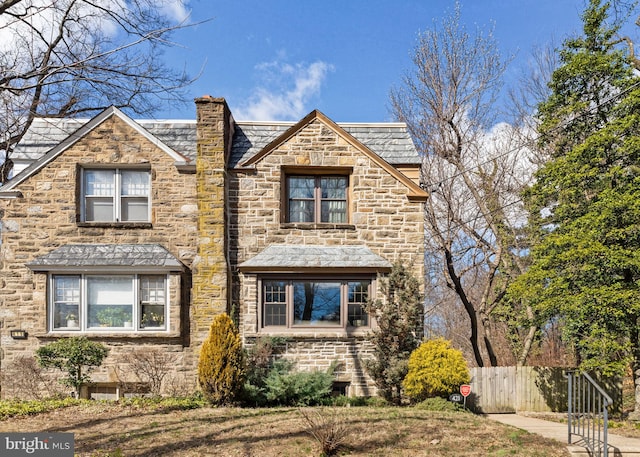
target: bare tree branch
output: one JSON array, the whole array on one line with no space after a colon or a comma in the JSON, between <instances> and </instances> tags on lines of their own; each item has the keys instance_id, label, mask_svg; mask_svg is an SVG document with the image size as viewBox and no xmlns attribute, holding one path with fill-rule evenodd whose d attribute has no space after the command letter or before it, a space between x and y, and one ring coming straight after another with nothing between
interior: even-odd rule
<instances>
[{"instance_id":1,"label":"bare tree branch","mask_svg":"<svg viewBox=\"0 0 640 457\"><path fill-rule=\"evenodd\" d=\"M525 222L517 217L516 208L510 214L508 203L516 199L523 184L520 170L524 163L520 150L512 141L510 132L503 132L504 140L492 140L490 132L496 124L497 100L507 62L501 58L491 30L469 34L460 22L460 8L457 4L454 12L431 29L421 34L414 55L414 70L404 78L401 88L391 91L392 110L400 120L406 122L416 144L423 156L422 180L432 195L426 205L425 224L428 235L428 250L433 262L440 263L441 278L430 278L434 284L441 283L454 292L457 299L463 306L469 321L469 343L476 362L479 366L500 364L494 348L494 312L502 303L508 282L522 271L518 256L518 224Z\"/></svg>"},{"instance_id":2,"label":"bare tree branch","mask_svg":"<svg viewBox=\"0 0 640 457\"><path fill-rule=\"evenodd\" d=\"M183 89L194 80L185 74L168 69L159 57L163 49L174 44L169 38L174 31L189 26L184 22L177 23L162 14L160 0L97 1L93 0L50 0L36 3L28 1L4 0L0 5L0 36L11 36L11 42L0 46L0 159L6 159L0 170L0 182L5 182L11 170L11 153L36 117L56 117L95 113L111 105L130 110L138 115L150 115L165 102L184 103Z\"/></svg>"}]
</instances>

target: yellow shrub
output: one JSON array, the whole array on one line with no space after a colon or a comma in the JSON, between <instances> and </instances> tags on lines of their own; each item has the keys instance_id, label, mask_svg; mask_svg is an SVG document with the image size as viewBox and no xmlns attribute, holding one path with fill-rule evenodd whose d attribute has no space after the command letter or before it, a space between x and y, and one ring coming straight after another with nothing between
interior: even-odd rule
<instances>
[{"instance_id":1,"label":"yellow shrub","mask_svg":"<svg viewBox=\"0 0 640 457\"><path fill-rule=\"evenodd\" d=\"M241 390L244 382L245 370L244 355L240 336L232 320L227 314L223 313L215 318L210 328L209 334L201 349L198 368L199 383L207 399L213 404L220 405L227 404L233 401Z\"/></svg>"},{"instance_id":2,"label":"yellow shrub","mask_svg":"<svg viewBox=\"0 0 640 457\"><path fill-rule=\"evenodd\" d=\"M470 382L470 374L465 359L460 351L451 347L449 341L442 338L424 341L411 355L408 364L408 372L403 382L404 391L413 401L421 401L426 398L439 396L446 397L450 394L458 391L460 385Z\"/></svg>"}]
</instances>

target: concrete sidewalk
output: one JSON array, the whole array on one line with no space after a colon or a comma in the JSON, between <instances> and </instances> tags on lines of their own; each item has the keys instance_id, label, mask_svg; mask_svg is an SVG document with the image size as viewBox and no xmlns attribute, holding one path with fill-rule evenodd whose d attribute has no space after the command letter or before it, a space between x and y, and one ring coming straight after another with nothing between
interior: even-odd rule
<instances>
[{"instance_id":1,"label":"concrete sidewalk","mask_svg":"<svg viewBox=\"0 0 640 457\"><path fill-rule=\"evenodd\" d=\"M566 423L548 421L516 414L487 414L485 417L523 430L566 443L568 443L568 427ZM608 433L609 457L640 457L640 439L634 438L630 438ZM573 443L567 447L572 456L584 456L589 455L584 447L579 445L579 437L574 435L572 439Z\"/></svg>"}]
</instances>

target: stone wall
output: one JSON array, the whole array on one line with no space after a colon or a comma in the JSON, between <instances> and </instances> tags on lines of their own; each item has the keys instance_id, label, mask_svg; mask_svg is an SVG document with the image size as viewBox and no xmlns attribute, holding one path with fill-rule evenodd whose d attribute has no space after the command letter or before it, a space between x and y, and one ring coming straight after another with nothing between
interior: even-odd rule
<instances>
[{"instance_id":1,"label":"stone wall","mask_svg":"<svg viewBox=\"0 0 640 457\"><path fill-rule=\"evenodd\" d=\"M128 336L121 334L101 334L99 339L113 349L104 366L94 377L98 382L111 380L108 367L117 365L118 354L151 342L179 354L174 369L175 374L190 372L194 381L193 368L196 363L192 353L183 351L188 342L188 332L189 269L194 258L197 235L197 207L194 175L177 171L172 158L118 117L112 116L86 135L48 164L17 187L23 196L19 198L0 200L1 209L3 213L0 252L0 362L3 371L20 356L32 356L36 348L52 340L53 335L47 334L47 274L33 272L24 264L65 244L123 244L152 243L162 245L187 266L187 275L171 275L169 330L163 333ZM136 224L133 228L111 224L79 224L79 164L150 165L152 180L152 224ZM23 329L29 333L28 339L20 340L10 338L10 330Z\"/></svg>"},{"instance_id":2,"label":"stone wall","mask_svg":"<svg viewBox=\"0 0 640 457\"><path fill-rule=\"evenodd\" d=\"M196 173L198 208L198 251L193 270L193 296L191 310L191 334L194 356L198 356L202 343L207 336L211 324L215 316L224 312L229 312L228 299L229 292L227 254L226 212L225 208L226 188L225 156L229 147L229 132L230 112L224 99L208 97L196 98L197 118L197 148Z\"/></svg>"},{"instance_id":3,"label":"stone wall","mask_svg":"<svg viewBox=\"0 0 640 457\"><path fill-rule=\"evenodd\" d=\"M423 202L409 201L407 188L372 159L350 144L320 120L316 119L256 163L255 173L234 172L231 177L230 207L232 211L230 221L231 257L236 265L253 257L270 245L285 244L304 244L330 246L353 245L365 246L391 263L400 262L411 268L417 278L423 278ZM281 215L283 194L283 167L350 167L350 210L349 223L330 228L283 223ZM335 332L314 332L305 336L300 332L283 330L277 335L295 338L287 348L287 356L296 360L298 366L303 369L323 368L336 359L343 367L338 380L350 382L350 394L371 394L376 389L359 364L358 359L370 357L371 350L363 334L354 337ZM255 274L239 274L237 284L242 316L242 332L246 341L265 333L258 326L258 282Z\"/></svg>"}]
</instances>

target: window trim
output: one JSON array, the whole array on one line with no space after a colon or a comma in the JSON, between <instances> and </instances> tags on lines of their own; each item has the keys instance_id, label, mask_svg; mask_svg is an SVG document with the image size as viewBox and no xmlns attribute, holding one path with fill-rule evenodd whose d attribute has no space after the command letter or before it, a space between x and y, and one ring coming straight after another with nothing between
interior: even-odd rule
<instances>
[{"instance_id":1,"label":"window trim","mask_svg":"<svg viewBox=\"0 0 640 457\"><path fill-rule=\"evenodd\" d=\"M170 314L170 274L166 272L152 272L110 271L95 271L80 273L69 271L50 272L47 276L48 291L47 296L47 328L50 333L98 334L105 333L122 333L132 335L142 335L154 332L168 333L170 326L169 318ZM88 279L99 277L130 277L132 282L132 302L131 327L107 327L89 326ZM56 277L70 277L79 278L79 293L77 319L77 327L61 326L55 327L56 300ZM141 302L141 281L142 277L162 277L164 284L163 289L164 299L163 326L146 327L142 325L142 308L148 304Z\"/></svg>"},{"instance_id":2,"label":"window trim","mask_svg":"<svg viewBox=\"0 0 640 457\"><path fill-rule=\"evenodd\" d=\"M323 331L328 332L343 332L347 333L368 331L372 328L373 320L371 315L366 314L366 323L359 326L350 326L348 321L349 315L348 284L352 282L369 281L367 295L368 301L374 300L377 284L376 275L358 273L346 275L300 274L289 274L259 275L257 279L258 295L257 293L258 331L270 333L276 332L299 333ZM335 325L298 324L294 323L293 282L340 282L340 325ZM285 303L286 325L265 325L265 282L276 281L285 282Z\"/></svg>"},{"instance_id":3,"label":"window trim","mask_svg":"<svg viewBox=\"0 0 640 457\"><path fill-rule=\"evenodd\" d=\"M281 223L283 224L301 227L311 226L316 227L350 227L352 199L352 181L353 167L311 167L287 166L281 168ZM314 200L314 220L307 222L293 222L289 220L289 177L313 177L316 179ZM347 181L346 186L345 205L346 203L345 221L337 223L333 222L321 222L321 210L322 198L318 194L320 190L317 181L322 178L329 178L332 177L345 177Z\"/></svg>"},{"instance_id":4,"label":"window trim","mask_svg":"<svg viewBox=\"0 0 640 457\"><path fill-rule=\"evenodd\" d=\"M152 174L150 166L131 166L127 165L118 167L108 166L101 164L84 164L79 167L79 202L80 223L88 225L110 225L145 226L151 223L152 211ZM110 171L114 173L114 178L113 183L114 189L114 193L111 197L113 200L113 208L112 219L108 220L87 220L87 214L86 173L90 171ZM145 220L122 220L122 202L129 197L121 195L122 172L131 171L146 172L148 179L148 194L146 195L147 205L147 214Z\"/></svg>"}]
</instances>

